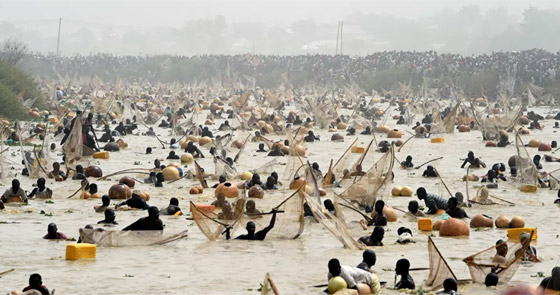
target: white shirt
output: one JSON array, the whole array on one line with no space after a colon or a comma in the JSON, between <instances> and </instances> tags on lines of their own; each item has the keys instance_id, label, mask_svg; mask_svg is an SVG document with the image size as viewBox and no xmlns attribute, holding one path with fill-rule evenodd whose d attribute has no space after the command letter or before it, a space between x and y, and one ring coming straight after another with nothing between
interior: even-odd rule
<instances>
[{"instance_id":1,"label":"white shirt","mask_svg":"<svg viewBox=\"0 0 560 295\"><path fill-rule=\"evenodd\" d=\"M341 270L340 276L347 282L348 288L352 288L360 283L367 284L369 287L373 282L371 273L361 269L355 267L342 265ZM329 272L328 277L328 281L334 276Z\"/></svg>"}]
</instances>

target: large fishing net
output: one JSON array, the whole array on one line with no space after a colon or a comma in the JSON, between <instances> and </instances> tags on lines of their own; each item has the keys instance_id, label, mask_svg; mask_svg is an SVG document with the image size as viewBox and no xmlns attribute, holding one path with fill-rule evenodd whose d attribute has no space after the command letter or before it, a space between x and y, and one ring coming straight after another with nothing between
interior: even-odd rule
<instances>
[{"instance_id":1,"label":"large fishing net","mask_svg":"<svg viewBox=\"0 0 560 295\"><path fill-rule=\"evenodd\" d=\"M191 202L190 210L193 218L200 230L209 240L214 241L220 238L224 234L227 228L235 226L243 213L245 201L243 196L239 196L232 204L232 214L225 214L221 215L206 208L197 206L197 205Z\"/></svg>"},{"instance_id":2,"label":"large fishing net","mask_svg":"<svg viewBox=\"0 0 560 295\"><path fill-rule=\"evenodd\" d=\"M444 281L449 278L457 279L455 275L441 254L431 237L428 237L429 266L429 273L428 277L426 281L426 285L432 287L432 289L436 289L442 286Z\"/></svg>"},{"instance_id":3,"label":"large fishing net","mask_svg":"<svg viewBox=\"0 0 560 295\"><path fill-rule=\"evenodd\" d=\"M483 135L483 140L498 140L500 135L500 130L511 130L515 125L519 116L521 115L524 107L520 105L512 110L509 110L506 106L502 107L504 113L500 116L496 114L494 115L487 115L485 116L479 113L478 112L473 104L471 102L471 108L473 115L481 130Z\"/></svg>"},{"instance_id":4,"label":"large fishing net","mask_svg":"<svg viewBox=\"0 0 560 295\"><path fill-rule=\"evenodd\" d=\"M231 227L231 239L246 233L245 229L248 222L255 222L257 232L270 224L272 208L278 211L275 223L274 228L267 233L267 239L294 239L300 236L304 229L304 201L302 195L295 191L288 197L279 203L275 203L271 200L267 201L262 200L258 204L258 208L264 213L252 214L245 212L244 201L243 197L239 197L234 203L234 212L226 219L220 219L220 214L211 211L191 203L191 212L194 220L202 233L210 240L214 241L225 237L225 232L228 227Z\"/></svg>"},{"instance_id":5,"label":"large fishing net","mask_svg":"<svg viewBox=\"0 0 560 295\"><path fill-rule=\"evenodd\" d=\"M334 180L339 181L344 178L344 169L349 171L353 169L354 163L357 163L358 159L362 157L362 154L356 153L351 152L352 147L354 146L358 139L356 138L352 143L345 151L338 160L337 160L332 168L332 172L334 175Z\"/></svg>"},{"instance_id":6,"label":"large fishing net","mask_svg":"<svg viewBox=\"0 0 560 295\"><path fill-rule=\"evenodd\" d=\"M219 156L215 156L213 160L214 161L215 169L215 175L219 177L220 176L222 175L226 177L226 179L230 180L234 179L237 175L237 170L221 157Z\"/></svg>"},{"instance_id":7,"label":"large fishing net","mask_svg":"<svg viewBox=\"0 0 560 295\"><path fill-rule=\"evenodd\" d=\"M272 217L271 213L272 209L278 210L274 227L267 234L266 239L295 239L303 233L305 221L304 218L304 197L299 191L295 191L288 197L279 203L274 203L270 201L261 200L257 201L258 209L264 213L258 214L249 214L245 211L232 232L232 238L247 233L245 229L248 222L254 222L256 226L256 231L263 229L269 225Z\"/></svg>"},{"instance_id":8,"label":"large fishing net","mask_svg":"<svg viewBox=\"0 0 560 295\"><path fill-rule=\"evenodd\" d=\"M335 119L338 115L335 109L333 103L324 103L318 100L311 101L308 97L307 101L309 105L311 111L313 115L314 124L321 129L324 129L329 127L331 121Z\"/></svg>"},{"instance_id":9,"label":"large fishing net","mask_svg":"<svg viewBox=\"0 0 560 295\"><path fill-rule=\"evenodd\" d=\"M354 181L340 195L345 199L363 206L372 206L378 198L382 198L387 185L392 180L392 172L394 161L393 147L391 147L369 170L362 175L358 174L349 177Z\"/></svg>"},{"instance_id":10,"label":"large fishing net","mask_svg":"<svg viewBox=\"0 0 560 295\"><path fill-rule=\"evenodd\" d=\"M254 169L250 170L251 173L256 174L263 175L270 174L277 171L281 168L282 164L276 159L274 159L270 161L261 166Z\"/></svg>"},{"instance_id":11,"label":"large fishing net","mask_svg":"<svg viewBox=\"0 0 560 295\"><path fill-rule=\"evenodd\" d=\"M187 230L174 234L170 234L164 231L117 231L94 229L87 229L83 228L79 230L81 241L85 243L90 243L102 247L115 247L138 246L149 246L166 244L187 238Z\"/></svg>"},{"instance_id":12,"label":"large fishing net","mask_svg":"<svg viewBox=\"0 0 560 295\"><path fill-rule=\"evenodd\" d=\"M291 130L287 128L286 133L290 142L289 151L287 158L286 164L283 175L282 174L282 179L288 183L295 178L303 175L297 175L300 173L304 174L304 171L299 169L304 165L302 160L298 151L298 145L302 146L303 140L299 140L293 139L296 137L291 135Z\"/></svg>"},{"instance_id":13,"label":"large fishing net","mask_svg":"<svg viewBox=\"0 0 560 295\"><path fill-rule=\"evenodd\" d=\"M516 175L514 179L519 186L524 185L538 185L539 173L529 155L518 132L516 135L516 145L517 155L513 158L515 158L515 165Z\"/></svg>"},{"instance_id":14,"label":"large fishing net","mask_svg":"<svg viewBox=\"0 0 560 295\"><path fill-rule=\"evenodd\" d=\"M494 270L498 276L501 284L506 283L514 276L521 263L521 258L524 254L526 248L528 244L525 246L519 242L515 243L515 242L508 241L501 244L496 245L463 259L463 261L467 264L473 282L476 283L484 284L487 274ZM505 259L502 263L495 262L494 258L496 257L498 247L502 247L507 244L507 252Z\"/></svg>"},{"instance_id":15,"label":"large fishing net","mask_svg":"<svg viewBox=\"0 0 560 295\"><path fill-rule=\"evenodd\" d=\"M75 118L73 126L63 148L66 158L66 163L73 164L81 159L83 154L83 149L82 126L82 114Z\"/></svg>"},{"instance_id":16,"label":"large fishing net","mask_svg":"<svg viewBox=\"0 0 560 295\"><path fill-rule=\"evenodd\" d=\"M366 248L366 246L362 244L357 242L357 240L352 237L347 228L345 224L342 220L338 218L327 210L314 198L305 193L303 193L306 202L315 219L343 244L347 248L354 250L362 250Z\"/></svg>"}]
</instances>

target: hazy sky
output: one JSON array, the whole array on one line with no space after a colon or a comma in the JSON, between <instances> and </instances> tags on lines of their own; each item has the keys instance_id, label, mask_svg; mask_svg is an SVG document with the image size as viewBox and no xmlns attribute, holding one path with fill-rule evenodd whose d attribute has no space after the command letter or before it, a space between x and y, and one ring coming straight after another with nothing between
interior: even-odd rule
<instances>
[{"instance_id":1,"label":"hazy sky","mask_svg":"<svg viewBox=\"0 0 560 295\"><path fill-rule=\"evenodd\" d=\"M68 55L76 53L86 54L100 52L118 54L192 54L215 53L234 54L241 53L286 54L335 53L337 21L344 20L344 53L359 54L387 50L437 50L441 52L478 53L496 50L520 50L537 47L557 52L560 48L560 40L556 34L560 29L560 0L306 0L72 0L0 0L0 42L9 38L21 39L32 51L51 52L57 48L58 19L62 17L61 54ZM531 7L537 9L524 14Z\"/></svg>"},{"instance_id":2,"label":"hazy sky","mask_svg":"<svg viewBox=\"0 0 560 295\"><path fill-rule=\"evenodd\" d=\"M17 0L0 0L0 21L8 21L18 24L46 22L60 17L85 22L136 27L145 26L181 26L188 20L203 18L211 18L222 14L228 22L264 22L271 25L283 24L302 19L312 19L319 23L330 23L346 17L355 12L385 14L406 18L415 18L431 15L445 9L456 9L468 5L479 5L483 11L495 8L506 7L511 14L519 15L529 7L560 9L560 1L556 0L394 0L232 0L206 0L200 1L180 0Z\"/></svg>"}]
</instances>

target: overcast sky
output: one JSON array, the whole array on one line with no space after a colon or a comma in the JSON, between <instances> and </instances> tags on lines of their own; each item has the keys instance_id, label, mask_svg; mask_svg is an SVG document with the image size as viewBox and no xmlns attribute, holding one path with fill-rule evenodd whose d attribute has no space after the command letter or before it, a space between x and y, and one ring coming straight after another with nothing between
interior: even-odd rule
<instances>
[{"instance_id":1,"label":"overcast sky","mask_svg":"<svg viewBox=\"0 0 560 295\"><path fill-rule=\"evenodd\" d=\"M281 25L303 19L312 19L319 23L335 22L356 12L394 15L393 16L414 19L425 16L429 16L446 9L455 9L468 5L478 5L484 10L499 8L506 8L512 14L521 16L522 12L530 6L543 9L560 9L560 1L556 0L398 0L236 0L205 0L199 1L183 0L20 0L0 0L0 21L5 20L14 23L21 23L53 20L59 17L93 23L129 26L181 26L188 20L203 18L211 18L222 14L229 22L244 22L255 21Z\"/></svg>"},{"instance_id":2,"label":"overcast sky","mask_svg":"<svg viewBox=\"0 0 560 295\"><path fill-rule=\"evenodd\" d=\"M300 0L66 0L0 0L0 42L9 38L21 39L32 51L53 52L57 43L58 19L62 17L61 54L68 55L76 53L86 54L101 52L119 54L185 54L220 53L231 54L251 52L269 54L335 53L336 27L339 20L344 20L344 53L355 54L386 50L434 50L467 54L489 52L496 50L522 50L536 47L552 51L560 51L560 40L556 34L560 29L560 0ZM528 14L523 13L532 7L538 10Z\"/></svg>"}]
</instances>

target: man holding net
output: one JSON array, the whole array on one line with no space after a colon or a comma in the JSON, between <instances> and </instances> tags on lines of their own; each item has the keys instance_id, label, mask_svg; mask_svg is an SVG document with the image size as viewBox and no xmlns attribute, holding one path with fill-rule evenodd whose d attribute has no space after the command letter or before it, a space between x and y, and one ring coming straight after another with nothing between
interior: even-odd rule
<instances>
[{"instance_id":1,"label":"man holding net","mask_svg":"<svg viewBox=\"0 0 560 295\"><path fill-rule=\"evenodd\" d=\"M248 234L241 235L235 238L237 240L264 240L268 232L274 227L276 219L276 215L278 211L277 209L272 209L272 217L268 226L261 230L255 233L256 227L255 223L251 221L247 223L246 228ZM226 228L226 239L229 240L231 239L231 227Z\"/></svg>"}]
</instances>

